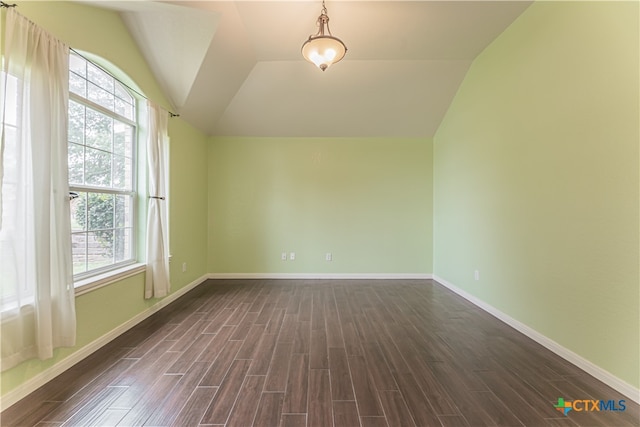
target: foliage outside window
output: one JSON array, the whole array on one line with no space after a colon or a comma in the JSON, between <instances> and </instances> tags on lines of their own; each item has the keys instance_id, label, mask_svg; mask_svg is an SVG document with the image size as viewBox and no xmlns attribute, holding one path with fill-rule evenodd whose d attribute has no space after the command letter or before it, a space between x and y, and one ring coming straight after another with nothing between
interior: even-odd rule
<instances>
[{"instance_id":1,"label":"foliage outside window","mask_svg":"<svg viewBox=\"0 0 640 427\"><path fill-rule=\"evenodd\" d=\"M123 85L106 72L72 52L70 56L69 86L70 90L68 134L69 138L68 152L70 190L79 194L71 203L71 217L74 278L79 279L130 263L134 262L135 151L136 145L135 99Z\"/></svg>"}]
</instances>

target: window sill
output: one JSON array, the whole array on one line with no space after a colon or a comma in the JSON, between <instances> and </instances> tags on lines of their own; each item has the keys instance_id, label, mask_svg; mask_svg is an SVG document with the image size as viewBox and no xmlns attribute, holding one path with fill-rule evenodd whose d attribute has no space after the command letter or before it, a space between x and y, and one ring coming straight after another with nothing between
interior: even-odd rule
<instances>
[{"instance_id":1,"label":"window sill","mask_svg":"<svg viewBox=\"0 0 640 427\"><path fill-rule=\"evenodd\" d=\"M75 297L82 295L121 280L143 273L146 268L146 264L142 263L136 263L122 268L81 280L80 280L75 283Z\"/></svg>"}]
</instances>

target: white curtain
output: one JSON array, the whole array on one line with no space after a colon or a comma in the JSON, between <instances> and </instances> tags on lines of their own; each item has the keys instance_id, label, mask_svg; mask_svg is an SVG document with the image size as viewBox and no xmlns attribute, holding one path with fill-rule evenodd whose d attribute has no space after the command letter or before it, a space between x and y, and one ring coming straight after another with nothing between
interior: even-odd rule
<instances>
[{"instance_id":1,"label":"white curtain","mask_svg":"<svg viewBox=\"0 0 640 427\"><path fill-rule=\"evenodd\" d=\"M167 199L168 191L168 148L169 140L167 127L168 121L168 112L152 102L148 100L149 132L147 151L149 179L148 183L149 197L147 225L147 254L145 290L145 298L158 298L166 296L170 289L169 266L168 219L168 203Z\"/></svg>"},{"instance_id":2,"label":"white curtain","mask_svg":"<svg viewBox=\"0 0 640 427\"><path fill-rule=\"evenodd\" d=\"M0 161L1 190L0 257L0 277L2 330L1 346L2 370L9 369L24 360L36 357L43 359L52 357L54 348L75 345L76 326L71 249L67 154L68 66L69 47L10 8L6 15L4 64L0 89L2 119Z\"/></svg>"}]
</instances>

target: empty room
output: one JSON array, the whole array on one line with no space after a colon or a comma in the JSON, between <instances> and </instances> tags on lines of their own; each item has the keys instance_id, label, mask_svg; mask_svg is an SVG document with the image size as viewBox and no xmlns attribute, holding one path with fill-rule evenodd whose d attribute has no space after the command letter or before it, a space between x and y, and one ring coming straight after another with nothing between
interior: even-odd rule
<instances>
[{"instance_id":1,"label":"empty room","mask_svg":"<svg viewBox=\"0 0 640 427\"><path fill-rule=\"evenodd\" d=\"M239 426L243 427L554 426L640 426L640 3L636 1L405 1L401 0L119 1L1 1L0 168L1 426Z\"/></svg>"}]
</instances>

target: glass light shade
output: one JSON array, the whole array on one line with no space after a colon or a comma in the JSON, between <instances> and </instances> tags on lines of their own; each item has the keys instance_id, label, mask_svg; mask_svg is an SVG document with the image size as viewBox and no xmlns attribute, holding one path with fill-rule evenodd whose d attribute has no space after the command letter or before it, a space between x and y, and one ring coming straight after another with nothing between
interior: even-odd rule
<instances>
[{"instance_id":1,"label":"glass light shade","mask_svg":"<svg viewBox=\"0 0 640 427\"><path fill-rule=\"evenodd\" d=\"M310 37L302 46L302 56L308 61L314 64L323 71L333 64L340 61L346 54L346 47L342 41L336 37L324 35Z\"/></svg>"}]
</instances>

